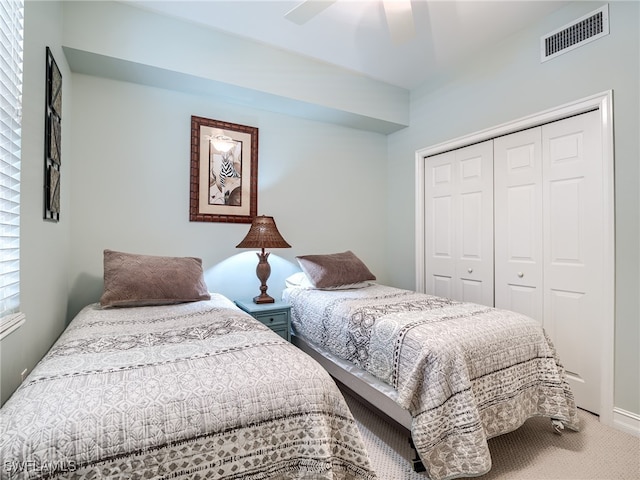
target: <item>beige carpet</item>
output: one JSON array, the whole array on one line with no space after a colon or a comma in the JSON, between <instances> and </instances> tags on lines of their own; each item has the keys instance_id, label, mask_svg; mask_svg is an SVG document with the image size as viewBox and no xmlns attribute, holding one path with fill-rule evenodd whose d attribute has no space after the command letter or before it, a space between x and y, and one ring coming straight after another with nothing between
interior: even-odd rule
<instances>
[{"instance_id":1,"label":"beige carpet","mask_svg":"<svg viewBox=\"0 0 640 480\"><path fill-rule=\"evenodd\" d=\"M596 416L580 410L581 432L566 430L560 435L555 434L548 418L532 418L516 431L490 440L489 445L492 457L492 468L489 473L475 478L479 480L516 480L520 479L539 480L640 480L640 439L601 424ZM413 471L410 462L412 451L403 430L374 413L347 391L342 391L358 423L372 462L381 480L426 480L427 476Z\"/></svg>"}]
</instances>

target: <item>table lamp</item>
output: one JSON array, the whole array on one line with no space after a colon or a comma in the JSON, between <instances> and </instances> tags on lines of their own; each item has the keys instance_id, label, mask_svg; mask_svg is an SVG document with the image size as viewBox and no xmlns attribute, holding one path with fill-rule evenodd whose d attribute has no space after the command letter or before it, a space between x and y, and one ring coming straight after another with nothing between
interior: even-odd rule
<instances>
[{"instance_id":1,"label":"table lamp","mask_svg":"<svg viewBox=\"0 0 640 480\"><path fill-rule=\"evenodd\" d=\"M274 303L274 299L267 294L267 281L271 272L271 268L268 262L269 252L265 253L265 248L290 248L291 246L282 237L277 228L273 217L267 216L256 216L253 220L249 231L246 236L235 248L261 248L261 253L255 252L258 256L259 260L256 270L257 276L261 283L260 290L260 295L253 298L254 303L258 304L267 303Z\"/></svg>"}]
</instances>

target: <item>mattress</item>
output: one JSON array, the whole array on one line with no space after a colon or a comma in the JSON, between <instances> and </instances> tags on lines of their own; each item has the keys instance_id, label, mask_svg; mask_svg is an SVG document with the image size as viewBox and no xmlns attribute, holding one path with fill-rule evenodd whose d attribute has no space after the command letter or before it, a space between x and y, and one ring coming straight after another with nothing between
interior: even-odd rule
<instances>
[{"instance_id":1,"label":"mattress","mask_svg":"<svg viewBox=\"0 0 640 480\"><path fill-rule=\"evenodd\" d=\"M61 478L123 478L302 479L376 479L355 422L332 378L314 361L220 295L213 294L211 300L167 306L104 309L94 303L81 311L31 374L0 410L0 454L2 479Z\"/></svg>"},{"instance_id":2,"label":"mattress","mask_svg":"<svg viewBox=\"0 0 640 480\"><path fill-rule=\"evenodd\" d=\"M392 388L394 401L412 415L411 433L414 444L431 480L483 475L492 467L487 439L517 429L526 419L537 415L549 417L572 429L578 430L578 417L572 393L565 379L565 373L551 342L538 322L521 314L470 303L465 303L377 284L365 288L346 290L324 290L288 287L282 297L292 305L292 327L296 335L365 371Z\"/></svg>"}]
</instances>

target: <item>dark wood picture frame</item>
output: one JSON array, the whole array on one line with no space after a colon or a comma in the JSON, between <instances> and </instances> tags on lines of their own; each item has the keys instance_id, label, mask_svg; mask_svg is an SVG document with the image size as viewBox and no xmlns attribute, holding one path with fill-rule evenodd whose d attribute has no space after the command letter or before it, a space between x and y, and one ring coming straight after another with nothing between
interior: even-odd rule
<instances>
[{"instance_id":1,"label":"dark wood picture frame","mask_svg":"<svg viewBox=\"0 0 640 480\"><path fill-rule=\"evenodd\" d=\"M61 150L62 76L49 47L46 47L46 56L45 134L44 157L44 207L43 218L49 221L58 222L60 217L60 172L62 161Z\"/></svg>"},{"instance_id":2,"label":"dark wood picture frame","mask_svg":"<svg viewBox=\"0 0 640 480\"><path fill-rule=\"evenodd\" d=\"M238 223L251 223L257 212L258 133L258 128L205 118L197 116L191 116L190 221Z\"/></svg>"}]
</instances>

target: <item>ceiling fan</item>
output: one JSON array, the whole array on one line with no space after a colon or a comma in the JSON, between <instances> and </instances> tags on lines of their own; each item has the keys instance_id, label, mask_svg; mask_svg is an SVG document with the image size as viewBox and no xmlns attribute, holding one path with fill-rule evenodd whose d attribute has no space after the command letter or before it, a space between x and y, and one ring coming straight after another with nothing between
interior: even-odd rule
<instances>
[{"instance_id":1,"label":"ceiling fan","mask_svg":"<svg viewBox=\"0 0 640 480\"><path fill-rule=\"evenodd\" d=\"M403 44L415 36L415 30L412 11L411 0L381 0L384 8L387 23L392 42L397 45ZM285 18L299 25L304 24L336 2L338 0L305 0L285 14Z\"/></svg>"}]
</instances>

